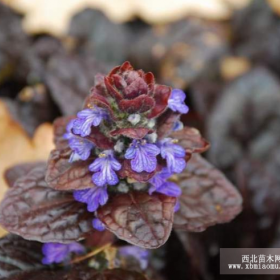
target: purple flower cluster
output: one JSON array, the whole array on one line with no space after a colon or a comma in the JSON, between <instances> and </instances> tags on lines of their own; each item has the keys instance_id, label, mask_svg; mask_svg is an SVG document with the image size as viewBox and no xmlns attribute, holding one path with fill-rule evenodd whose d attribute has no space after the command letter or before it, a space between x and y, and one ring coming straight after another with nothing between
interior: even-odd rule
<instances>
[{"instance_id":1,"label":"purple flower cluster","mask_svg":"<svg viewBox=\"0 0 280 280\"><path fill-rule=\"evenodd\" d=\"M95 107L92 109L85 109L79 112L77 115L78 118L74 120L73 131L74 133L79 135L83 137L90 135L92 126L99 126L99 125L102 121L103 120L109 119L109 116L106 110L101 108Z\"/></svg>"},{"instance_id":2,"label":"purple flower cluster","mask_svg":"<svg viewBox=\"0 0 280 280\"><path fill-rule=\"evenodd\" d=\"M121 151L117 150L119 156L122 160L117 160L114 150L104 150L100 152L88 138L91 133L91 128L102 125L105 123L111 123L109 115L106 109L95 107L90 109L85 109L79 112L76 119L70 121L67 127L67 132L63 137L69 141L69 146L73 151L69 160L71 162L78 160L87 160L92 157L93 161L88 168L93 173L92 180L94 187L89 186L88 189L74 191L74 198L78 201L87 204L88 211L95 212L99 206L103 206L107 203L109 196L108 197L107 187L117 185L120 181L118 174L122 167L120 162L123 160L128 160L133 172L139 173L144 172L151 173L157 169L159 157L166 162L166 167L159 173L155 175L150 181L150 185L149 194L156 192L175 197L179 197L181 193L180 188L173 182L167 181L173 174L182 172L186 166L185 157L185 150L177 144L175 139L169 138L165 138L159 141L152 137L147 136L142 139L133 139L130 144L126 139L126 144ZM184 92L178 89L174 89L168 101L168 106L172 111L182 113L188 113L188 108L184 102L186 96ZM141 115L136 114L128 116L128 121L133 125L137 125L141 119ZM94 228L100 231L106 229L100 220L94 219L92 223ZM173 130L179 130L183 126L181 122L177 122L174 126Z\"/></svg>"},{"instance_id":3,"label":"purple flower cluster","mask_svg":"<svg viewBox=\"0 0 280 280\"><path fill-rule=\"evenodd\" d=\"M91 154L91 150L94 148L94 144L86 139L83 138L76 135L71 131L74 127L75 120L71 120L67 126L67 133L64 134L64 138L68 140L69 146L72 150L73 151L70 157L69 162L73 162L73 161L81 159L82 160L87 160Z\"/></svg>"},{"instance_id":4,"label":"purple flower cluster","mask_svg":"<svg viewBox=\"0 0 280 280\"><path fill-rule=\"evenodd\" d=\"M69 244L53 243L47 243L43 245L42 250L44 257L42 260L42 264L48 265L54 263L59 263L68 261L70 257L71 253L81 254L85 252L85 251L84 247L80 244L76 242L74 242Z\"/></svg>"}]
</instances>

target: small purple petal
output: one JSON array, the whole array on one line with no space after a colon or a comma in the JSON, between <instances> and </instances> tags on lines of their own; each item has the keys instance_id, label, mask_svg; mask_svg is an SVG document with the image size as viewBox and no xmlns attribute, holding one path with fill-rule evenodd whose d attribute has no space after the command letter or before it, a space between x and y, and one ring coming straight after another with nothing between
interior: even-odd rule
<instances>
[{"instance_id":1,"label":"small purple petal","mask_svg":"<svg viewBox=\"0 0 280 280\"><path fill-rule=\"evenodd\" d=\"M149 182L154 186L150 188L149 191L150 195L152 193L163 184L167 181L165 180L168 179L172 174L167 168L163 168L160 173L158 173L149 180Z\"/></svg>"},{"instance_id":2,"label":"small purple petal","mask_svg":"<svg viewBox=\"0 0 280 280\"><path fill-rule=\"evenodd\" d=\"M93 172L95 172L101 169L103 165L103 158L97 158L93 163L89 165L89 170Z\"/></svg>"},{"instance_id":3,"label":"small purple petal","mask_svg":"<svg viewBox=\"0 0 280 280\"><path fill-rule=\"evenodd\" d=\"M158 143L158 144L160 148L162 158L166 159L167 164L167 168L168 168L170 172L180 173L185 169L186 165L185 158L184 160L185 154L185 150L180 146L174 143L174 140L170 138L166 138L162 140Z\"/></svg>"},{"instance_id":4,"label":"small purple petal","mask_svg":"<svg viewBox=\"0 0 280 280\"><path fill-rule=\"evenodd\" d=\"M82 190L78 190L74 191L73 195L76 201L82 202L87 204L87 209L89 212L93 212L97 210L99 206L101 206L105 205L108 200L108 196L107 189L106 187L95 187L91 188Z\"/></svg>"},{"instance_id":5,"label":"small purple petal","mask_svg":"<svg viewBox=\"0 0 280 280\"><path fill-rule=\"evenodd\" d=\"M69 259L72 252L79 254L83 253L85 251L84 247L80 244L76 242L74 242L69 244L53 243L47 243L43 245L42 250L44 257L42 261L42 263L47 265L49 264L56 263L60 263Z\"/></svg>"},{"instance_id":6,"label":"small purple petal","mask_svg":"<svg viewBox=\"0 0 280 280\"><path fill-rule=\"evenodd\" d=\"M99 231L104 231L106 228L104 224L102 223L100 219L96 218L94 220L93 218L92 224L95 229Z\"/></svg>"},{"instance_id":7,"label":"small purple petal","mask_svg":"<svg viewBox=\"0 0 280 280\"><path fill-rule=\"evenodd\" d=\"M67 244L70 252L75 252L73 253L81 254L85 252L85 250L84 245L83 247L80 243L76 242L72 242L74 243Z\"/></svg>"},{"instance_id":8,"label":"small purple petal","mask_svg":"<svg viewBox=\"0 0 280 280\"><path fill-rule=\"evenodd\" d=\"M74 120L73 125L73 133L78 134L83 137L88 136L91 132L91 127L93 126L97 126L100 124L103 119L108 119L108 114L105 109L96 107L92 108L94 109L85 109L79 112L77 115L78 118Z\"/></svg>"},{"instance_id":9,"label":"small purple petal","mask_svg":"<svg viewBox=\"0 0 280 280\"><path fill-rule=\"evenodd\" d=\"M94 147L94 145L89 141L80 137L74 137L70 139L69 140L69 145L72 150L79 156L81 160L87 160L89 157L91 153L91 151Z\"/></svg>"},{"instance_id":10,"label":"small purple petal","mask_svg":"<svg viewBox=\"0 0 280 280\"><path fill-rule=\"evenodd\" d=\"M186 161L182 158L176 158L176 161L173 167L172 166L173 172L177 173L181 173L186 167Z\"/></svg>"},{"instance_id":11,"label":"small purple petal","mask_svg":"<svg viewBox=\"0 0 280 280\"><path fill-rule=\"evenodd\" d=\"M150 254L148 250L143 249L139 247L133 246L123 246L125 247L121 247L119 250L120 255L124 257L133 257L138 260L139 263L142 270L143 270L147 269L148 265L149 257Z\"/></svg>"},{"instance_id":12,"label":"small purple petal","mask_svg":"<svg viewBox=\"0 0 280 280\"><path fill-rule=\"evenodd\" d=\"M149 189L149 193L150 195L154 192L165 194L165 195L173 197L178 197L180 196L182 192L179 186L176 184L172 182L167 181L160 186L159 187L153 186Z\"/></svg>"},{"instance_id":13,"label":"small purple petal","mask_svg":"<svg viewBox=\"0 0 280 280\"><path fill-rule=\"evenodd\" d=\"M172 111L182 113L180 114L184 114L188 113L189 109L187 105L185 105L184 101L186 97L185 93L182 90L178 89L173 89L170 97L168 101L168 106Z\"/></svg>"},{"instance_id":14,"label":"small purple petal","mask_svg":"<svg viewBox=\"0 0 280 280\"><path fill-rule=\"evenodd\" d=\"M176 213L180 208L180 202L178 198L174 207L174 212Z\"/></svg>"},{"instance_id":15,"label":"small purple petal","mask_svg":"<svg viewBox=\"0 0 280 280\"><path fill-rule=\"evenodd\" d=\"M68 140L72 138L74 136L76 136L72 133L72 129L74 124L75 119L73 119L70 121L69 122L66 127L66 131L67 131L63 136L64 139L68 139Z\"/></svg>"},{"instance_id":16,"label":"small purple petal","mask_svg":"<svg viewBox=\"0 0 280 280\"><path fill-rule=\"evenodd\" d=\"M127 159L133 159L136 155L136 149L132 146L131 146L126 150L125 157Z\"/></svg>"},{"instance_id":17,"label":"small purple petal","mask_svg":"<svg viewBox=\"0 0 280 280\"><path fill-rule=\"evenodd\" d=\"M183 123L180 121L176 121L173 127L173 131L178 131L183 129L184 127Z\"/></svg>"},{"instance_id":18,"label":"small purple petal","mask_svg":"<svg viewBox=\"0 0 280 280\"><path fill-rule=\"evenodd\" d=\"M174 197L178 197L180 196L182 192L179 186L176 184L172 182L166 181L172 174L167 168L163 168L161 172L156 174L153 178L148 181L152 184L151 185L149 189L149 193L150 195L156 192L164 194L168 196Z\"/></svg>"}]
</instances>

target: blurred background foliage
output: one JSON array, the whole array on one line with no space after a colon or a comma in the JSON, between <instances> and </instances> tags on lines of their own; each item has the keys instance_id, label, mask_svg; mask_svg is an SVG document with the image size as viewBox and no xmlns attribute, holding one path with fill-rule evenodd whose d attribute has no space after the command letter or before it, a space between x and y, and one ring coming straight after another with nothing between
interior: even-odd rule
<instances>
[{"instance_id":1,"label":"blurred background foliage","mask_svg":"<svg viewBox=\"0 0 280 280\"><path fill-rule=\"evenodd\" d=\"M222 170L241 192L244 200L244 210L232 223L212 227L202 233L191 233L172 234L170 241L155 254L166 256L164 263L153 260L153 265L161 274L158 279L173 279L176 272L176 279L219 279L219 247L280 247L279 207L280 199L280 41L280 0L176 0L171 1L147 0L81 0L2 0L0 6L0 195L6 191L5 170L13 165L27 161L46 160L52 147L52 122L57 116L74 114L79 110L94 81L95 74L108 71L112 67L128 60L137 68L155 72L157 82L181 88L187 92L187 103L191 108L190 113L182 120L187 124L200 129L203 135L210 140L212 147L206 155L209 161ZM237 279L278 279L277 276L241 276ZM231 278L224 276L220 279Z\"/></svg>"}]
</instances>

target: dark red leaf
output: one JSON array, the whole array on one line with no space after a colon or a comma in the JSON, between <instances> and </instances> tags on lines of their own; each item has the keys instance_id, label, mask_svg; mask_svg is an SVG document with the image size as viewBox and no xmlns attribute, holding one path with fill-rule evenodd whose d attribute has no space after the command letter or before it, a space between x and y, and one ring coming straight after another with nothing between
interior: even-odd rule
<instances>
[{"instance_id":1,"label":"dark red leaf","mask_svg":"<svg viewBox=\"0 0 280 280\"><path fill-rule=\"evenodd\" d=\"M155 79L153 74L152 72L148 72L147 74L146 72L144 79L148 85L149 86L153 85L155 83Z\"/></svg>"},{"instance_id":2,"label":"dark red leaf","mask_svg":"<svg viewBox=\"0 0 280 280\"><path fill-rule=\"evenodd\" d=\"M50 155L46 172L46 181L50 187L59 190L69 190L84 189L94 186L91 179L92 175L87 167L92 163L93 159L89 159L85 161L78 161L70 163L69 159L72 152L70 148L62 150L53 150Z\"/></svg>"},{"instance_id":3,"label":"dark red leaf","mask_svg":"<svg viewBox=\"0 0 280 280\"><path fill-rule=\"evenodd\" d=\"M112 140L108 138L101 132L100 131L98 127L92 127L91 130L91 134L88 136L83 138L87 139L92 142L98 147L102 149L112 149L114 146L114 144Z\"/></svg>"},{"instance_id":4,"label":"dark red leaf","mask_svg":"<svg viewBox=\"0 0 280 280\"><path fill-rule=\"evenodd\" d=\"M100 272L91 268L87 266L82 265L72 267L68 270L64 269L64 270L49 271L45 270L41 271L40 270L36 271L22 273L5 279L6 280L66 280L148 280L145 276L137 272L121 269L117 269L107 270Z\"/></svg>"},{"instance_id":5,"label":"dark red leaf","mask_svg":"<svg viewBox=\"0 0 280 280\"><path fill-rule=\"evenodd\" d=\"M96 88L93 88L92 92L86 99L84 103L84 108L92 108L95 106L97 106L106 109L110 115L110 117L114 120L116 120L116 118L113 111L112 110L110 105L106 98L103 95L96 93ZM102 93L104 94L104 90Z\"/></svg>"},{"instance_id":6,"label":"dark red leaf","mask_svg":"<svg viewBox=\"0 0 280 280\"><path fill-rule=\"evenodd\" d=\"M114 87L111 82L110 77L105 77L104 80L105 85L109 94L115 99L118 101L122 100L123 97L122 96L119 91L115 88Z\"/></svg>"},{"instance_id":7,"label":"dark red leaf","mask_svg":"<svg viewBox=\"0 0 280 280\"><path fill-rule=\"evenodd\" d=\"M124 93L126 98L131 99L135 98L143 94L147 94L148 90L148 87L145 81L140 77L138 77L129 85L124 89Z\"/></svg>"},{"instance_id":8,"label":"dark red leaf","mask_svg":"<svg viewBox=\"0 0 280 280\"><path fill-rule=\"evenodd\" d=\"M128 71L129 70L133 70L133 68L130 63L131 62L127 61L125 62L119 67L118 67L121 72Z\"/></svg>"},{"instance_id":9,"label":"dark red leaf","mask_svg":"<svg viewBox=\"0 0 280 280\"><path fill-rule=\"evenodd\" d=\"M119 75L115 74L110 77L112 78L114 82L113 82L117 89L121 90L125 88L127 85L127 84L123 77Z\"/></svg>"},{"instance_id":10,"label":"dark red leaf","mask_svg":"<svg viewBox=\"0 0 280 280\"><path fill-rule=\"evenodd\" d=\"M45 163L41 162L33 162L31 163L24 163L16 165L6 170L4 174L4 177L9 187L12 187L16 181L16 180L30 172L30 171L36 167L41 166L45 166Z\"/></svg>"},{"instance_id":11,"label":"dark red leaf","mask_svg":"<svg viewBox=\"0 0 280 280\"><path fill-rule=\"evenodd\" d=\"M134 193L116 195L110 199L108 203L97 211L98 218L104 223L108 230L112 231L117 237L137 246L149 249L154 249L163 245L167 240L170 234L172 227L174 212L174 207L176 202L176 198L170 197L160 194L155 194L151 196L149 194L142 192L132 192Z\"/></svg>"},{"instance_id":12,"label":"dark red leaf","mask_svg":"<svg viewBox=\"0 0 280 280\"><path fill-rule=\"evenodd\" d=\"M147 134L152 132L152 130L147 128L137 127L139 128L127 128L119 129L115 130L110 133L112 137L122 135L131 138L136 139L140 139L144 138Z\"/></svg>"},{"instance_id":13,"label":"dark red leaf","mask_svg":"<svg viewBox=\"0 0 280 280\"><path fill-rule=\"evenodd\" d=\"M188 163L185 172L177 175L176 180L182 189L182 194L180 197L180 210L175 215L173 228L191 231L203 231L208 227L220 223L230 222L242 209L242 199L240 195L233 185L229 182L221 172L216 169L199 155L193 155L191 159Z\"/></svg>"},{"instance_id":14,"label":"dark red leaf","mask_svg":"<svg viewBox=\"0 0 280 280\"><path fill-rule=\"evenodd\" d=\"M155 102L152 97L150 97L146 95L141 95L132 100L124 99L119 102L119 106L120 110L124 111L131 114L136 113L142 113L146 112L150 110L155 106Z\"/></svg>"},{"instance_id":15,"label":"dark red leaf","mask_svg":"<svg viewBox=\"0 0 280 280\"><path fill-rule=\"evenodd\" d=\"M84 56L60 54L52 54L46 69L44 69L44 76L46 84L47 85L51 95L58 106L64 115L72 115L78 112L81 108L83 101L87 96L89 90L94 83L95 74L103 71L103 67L91 56Z\"/></svg>"},{"instance_id":16,"label":"dark red leaf","mask_svg":"<svg viewBox=\"0 0 280 280\"><path fill-rule=\"evenodd\" d=\"M25 240L21 237L16 235L9 234L4 237L0 239L0 277L8 277L23 271L28 271L43 268L42 261L43 256L41 252L42 244L38 242Z\"/></svg>"},{"instance_id":17,"label":"dark red leaf","mask_svg":"<svg viewBox=\"0 0 280 280\"><path fill-rule=\"evenodd\" d=\"M171 88L167 86L161 85L155 85L154 92L154 97L155 105L154 107L148 116L148 118L153 118L157 117L164 112L167 107L168 103L168 100L171 94Z\"/></svg>"},{"instance_id":18,"label":"dark red leaf","mask_svg":"<svg viewBox=\"0 0 280 280\"><path fill-rule=\"evenodd\" d=\"M138 173L132 170L131 167L130 160L124 160L122 163L122 167L120 171L118 171L118 176L119 174L120 178L127 178L125 177L131 178L139 182L146 182L150 180L154 175L162 169L161 165L158 164L156 170L150 173L144 171L140 173Z\"/></svg>"},{"instance_id":19,"label":"dark red leaf","mask_svg":"<svg viewBox=\"0 0 280 280\"><path fill-rule=\"evenodd\" d=\"M11 232L22 236L23 238L43 242L55 242L66 243L78 240L84 238L84 235L92 230L91 222L93 217L91 213L86 210L85 204L79 203L75 201L71 192L56 191L48 186L44 179L46 168L41 166L33 169L30 173L18 180L13 188L9 189L0 205L0 223L6 229Z\"/></svg>"},{"instance_id":20,"label":"dark red leaf","mask_svg":"<svg viewBox=\"0 0 280 280\"><path fill-rule=\"evenodd\" d=\"M168 110L162 114L158 119L157 123L158 123L157 131L158 139L161 139L167 137L172 133L174 125L175 125L176 121L178 121L180 118L180 114L174 112L170 110Z\"/></svg>"},{"instance_id":21,"label":"dark red leaf","mask_svg":"<svg viewBox=\"0 0 280 280\"><path fill-rule=\"evenodd\" d=\"M209 149L210 145L208 141L203 138L202 138L200 133L197 129L188 127L184 127L184 129L179 131L173 132L171 135L171 137L179 140L179 144L183 147L184 147L187 153L200 153L204 152Z\"/></svg>"}]
</instances>

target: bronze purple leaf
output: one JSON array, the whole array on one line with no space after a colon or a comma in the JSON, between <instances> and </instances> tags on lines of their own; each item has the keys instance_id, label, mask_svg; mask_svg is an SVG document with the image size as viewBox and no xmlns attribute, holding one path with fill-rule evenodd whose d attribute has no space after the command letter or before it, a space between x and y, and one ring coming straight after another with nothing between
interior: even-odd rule
<instances>
[{"instance_id":1,"label":"bronze purple leaf","mask_svg":"<svg viewBox=\"0 0 280 280\"><path fill-rule=\"evenodd\" d=\"M4 280L38 280L38 279L43 280L101 280L148 280L144 275L134 271L125 270L123 269L119 269L105 270L101 272L87 266L82 265L72 267L68 270L63 269L59 270L37 270L29 272L21 273L17 275L9 277Z\"/></svg>"},{"instance_id":2,"label":"bronze purple leaf","mask_svg":"<svg viewBox=\"0 0 280 280\"><path fill-rule=\"evenodd\" d=\"M66 190L85 189L93 186L92 179L92 175L88 168L93 159L89 159L85 161L78 161L70 163L69 160L72 150L69 148L62 150L53 150L50 155L46 172L46 181L49 186L57 190Z\"/></svg>"},{"instance_id":3,"label":"bronze purple leaf","mask_svg":"<svg viewBox=\"0 0 280 280\"><path fill-rule=\"evenodd\" d=\"M42 261L43 256L41 252L42 244L38 242L26 240L19 236L11 234L9 234L4 237L0 239L0 278L3 279L2 277L8 277L24 271L28 271L43 268Z\"/></svg>"},{"instance_id":4,"label":"bronze purple leaf","mask_svg":"<svg viewBox=\"0 0 280 280\"><path fill-rule=\"evenodd\" d=\"M41 166L45 166L45 163L43 162L31 162L29 163L24 163L16 165L13 166L6 170L4 174L4 177L9 187L13 187L13 186L16 181L16 180L30 172L30 171L36 167Z\"/></svg>"},{"instance_id":5,"label":"bronze purple leaf","mask_svg":"<svg viewBox=\"0 0 280 280\"><path fill-rule=\"evenodd\" d=\"M174 125L180 118L180 114L174 112L170 110L168 110L162 114L158 119L158 125L157 130L158 138L161 139L162 139L169 136L172 133Z\"/></svg>"},{"instance_id":6,"label":"bronze purple leaf","mask_svg":"<svg viewBox=\"0 0 280 280\"><path fill-rule=\"evenodd\" d=\"M199 155L193 155L191 159L188 163L185 172L177 175L176 180L182 190L182 194L180 197L180 210L175 214L174 221L174 228L189 231L203 231L208 227L220 223L230 222L242 209L242 199L239 193L231 183L226 179L224 175Z\"/></svg>"},{"instance_id":7,"label":"bronze purple leaf","mask_svg":"<svg viewBox=\"0 0 280 280\"><path fill-rule=\"evenodd\" d=\"M93 230L91 225L92 217L92 213L88 212L83 204L76 202L73 197L72 193L68 192L57 191L49 187L44 179L46 167L40 166L30 171L30 173L18 180L13 188L9 189L0 205L0 223L8 231L19 235L26 239L44 242L55 242L66 243L78 240L83 238L85 234Z\"/></svg>"},{"instance_id":8,"label":"bronze purple leaf","mask_svg":"<svg viewBox=\"0 0 280 280\"><path fill-rule=\"evenodd\" d=\"M116 234L118 238L122 239L132 244L148 249L154 249L163 245L169 237L172 227L174 212L174 207L176 202L176 198L170 197L160 194L154 194L150 196L149 194L142 192L132 192L134 193L116 195L104 206L97 211L98 218L104 223L107 229Z\"/></svg>"},{"instance_id":9,"label":"bronze purple leaf","mask_svg":"<svg viewBox=\"0 0 280 280\"><path fill-rule=\"evenodd\" d=\"M180 145L185 149L187 153L202 153L209 149L210 145L208 141L203 138L200 133L197 129L188 127L184 127L184 129L171 133L171 137L175 139L178 139Z\"/></svg>"}]
</instances>

